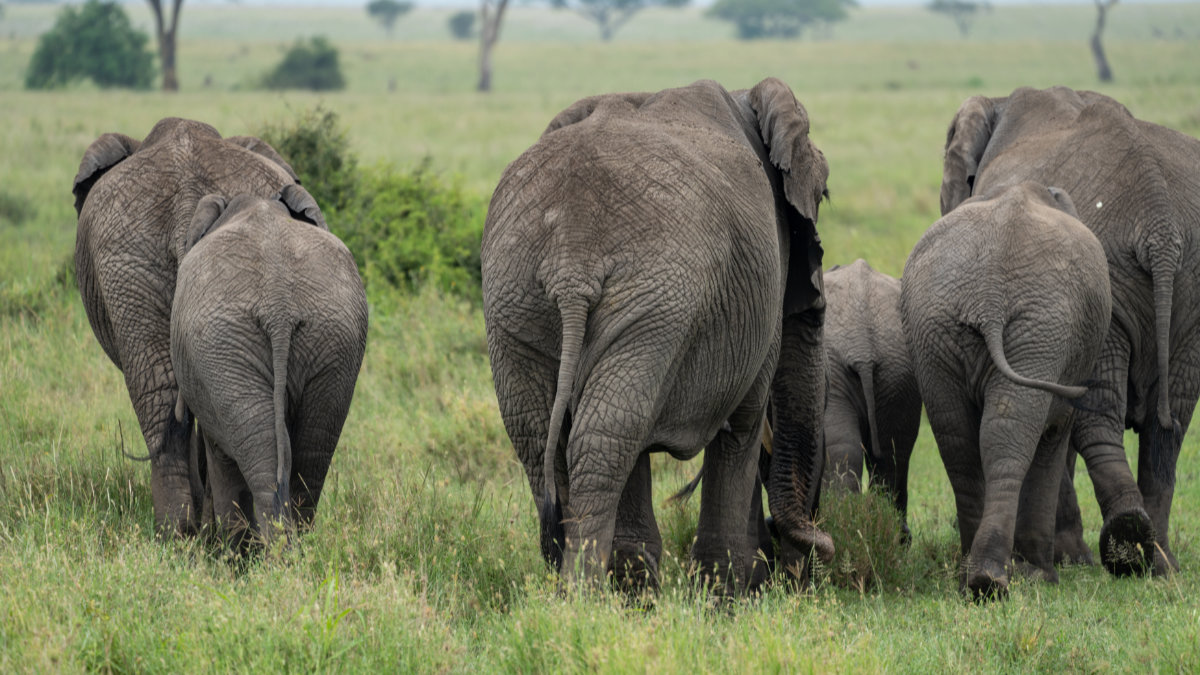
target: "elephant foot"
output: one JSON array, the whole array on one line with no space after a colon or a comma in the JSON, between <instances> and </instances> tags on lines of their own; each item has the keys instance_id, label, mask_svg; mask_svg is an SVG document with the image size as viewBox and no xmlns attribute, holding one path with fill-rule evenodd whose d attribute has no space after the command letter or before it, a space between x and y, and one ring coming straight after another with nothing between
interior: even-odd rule
<instances>
[{"instance_id":1,"label":"elephant foot","mask_svg":"<svg viewBox=\"0 0 1200 675\"><path fill-rule=\"evenodd\" d=\"M745 537L737 537L730 539L719 537L698 537L693 545L692 556L696 563L697 574L704 585L711 589L713 595L739 595L747 590L753 576L753 557L749 554L750 547Z\"/></svg>"},{"instance_id":2,"label":"elephant foot","mask_svg":"<svg viewBox=\"0 0 1200 675\"><path fill-rule=\"evenodd\" d=\"M978 562L972 561L968 563L965 585L975 602L984 602L1003 599L1007 596L1007 592L1009 581L1008 571L1004 565L992 560L985 560Z\"/></svg>"},{"instance_id":3,"label":"elephant foot","mask_svg":"<svg viewBox=\"0 0 1200 675\"><path fill-rule=\"evenodd\" d=\"M638 546L614 544L610 566L612 587L629 595L639 595L643 593L656 591L659 587L658 566L658 558L643 546Z\"/></svg>"},{"instance_id":4,"label":"elephant foot","mask_svg":"<svg viewBox=\"0 0 1200 675\"><path fill-rule=\"evenodd\" d=\"M1048 567L1042 567L1032 563L1021 560L1014 560L1014 576L1026 579L1053 584L1059 583L1059 575L1052 565Z\"/></svg>"},{"instance_id":5,"label":"elephant foot","mask_svg":"<svg viewBox=\"0 0 1200 675\"><path fill-rule=\"evenodd\" d=\"M1102 563L1109 572L1115 576L1142 575L1149 571L1159 573L1159 565L1166 565L1166 559L1156 544L1154 527L1149 517L1143 509L1136 508L1107 520L1100 532L1099 546Z\"/></svg>"}]
</instances>

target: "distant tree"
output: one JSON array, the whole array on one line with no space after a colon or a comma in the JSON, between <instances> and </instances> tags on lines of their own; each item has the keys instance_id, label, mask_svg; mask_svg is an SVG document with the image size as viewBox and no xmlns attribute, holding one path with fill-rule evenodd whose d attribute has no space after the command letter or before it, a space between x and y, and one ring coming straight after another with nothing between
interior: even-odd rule
<instances>
[{"instance_id":1,"label":"distant tree","mask_svg":"<svg viewBox=\"0 0 1200 675\"><path fill-rule=\"evenodd\" d=\"M77 79L90 79L102 88L125 87L140 89L150 89L154 75L153 56L146 48L150 38L145 33L135 30L124 10L116 3L90 0L80 6L65 6L58 15L54 26L41 36L26 70L25 87L29 89L48 89L64 86Z\"/></svg>"},{"instance_id":2,"label":"distant tree","mask_svg":"<svg viewBox=\"0 0 1200 675\"><path fill-rule=\"evenodd\" d=\"M967 37L974 19L981 13L991 11L991 5L985 0L976 3L970 0L934 0L925 7L931 11L947 15L954 21L962 37Z\"/></svg>"},{"instance_id":3,"label":"distant tree","mask_svg":"<svg viewBox=\"0 0 1200 675\"><path fill-rule=\"evenodd\" d=\"M1107 11L1117 4L1117 0L1094 0L1098 12L1095 29L1091 37L1090 46L1097 67L1098 77L1102 82L1110 82L1113 78L1112 72L1107 60L1101 41L1102 32L1105 26Z\"/></svg>"},{"instance_id":4,"label":"distant tree","mask_svg":"<svg viewBox=\"0 0 1200 675\"><path fill-rule=\"evenodd\" d=\"M469 10L464 10L455 13L450 16L447 22L452 36L456 39L463 40L467 40L474 36L476 13Z\"/></svg>"},{"instance_id":5,"label":"distant tree","mask_svg":"<svg viewBox=\"0 0 1200 675\"><path fill-rule=\"evenodd\" d=\"M800 36L805 28L842 20L848 16L848 8L858 5L855 0L717 0L705 14L714 18L735 23L739 39L784 38L795 38Z\"/></svg>"},{"instance_id":6,"label":"distant tree","mask_svg":"<svg viewBox=\"0 0 1200 675\"><path fill-rule=\"evenodd\" d=\"M384 28L389 37L393 34L394 26L399 18L410 11L413 7L412 2L402 2L395 0L373 0L366 5L367 14L376 19Z\"/></svg>"},{"instance_id":7,"label":"distant tree","mask_svg":"<svg viewBox=\"0 0 1200 675\"><path fill-rule=\"evenodd\" d=\"M487 92L491 90L492 68L491 53L498 40L504 14L510 0L481 0L480 9L481 28L480 35L479 80L476 89L481 92Z\"/></svg>"},{"instance_id":8,"label":"distant tree","mask_svg":"<svg viewBox=\"0 0 1200 675\"><path fill-rule=\"evenodd\" d=\"M184 0L172 0L172 10L169 21L165 21L162 6L162 0L147 0L155 16L157 40L162 71L162 91L178 91L178 82L176 70L176 41L180 10Z\"/></svg>"},{"instance_id":9,"label":"distant tree","mask_svg":"<svg viewBox=\"0 0 1200 675\"><path fill-rule=\"evenodd\" d=\"M338 51L322 36L315 36L307 42L300 39L289 49L284 58L264 79L264 86L269 89L308 89L316 91L335 90L344 89L345 83L340 68Z\"/></svg>"},{"instance_id":10,"label":"distant tree","mask_svg":"<svg viewBox=\"0 0 1200 675\"><path fill-rule=\"evenodd\" d=\"M598 26L603 40L610 41L616 31L638 12L650 6L681 7L688 4L690 0L551 0L551 5L557 9L571 9Z\"/></svg>"}]
</instances>

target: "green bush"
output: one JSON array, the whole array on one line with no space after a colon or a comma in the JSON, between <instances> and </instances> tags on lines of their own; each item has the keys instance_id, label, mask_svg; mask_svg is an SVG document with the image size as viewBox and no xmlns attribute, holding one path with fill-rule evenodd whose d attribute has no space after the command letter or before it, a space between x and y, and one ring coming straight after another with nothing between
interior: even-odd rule
<instances>
[{"instance_id":1,"label":"green bush","mask_svg":"<svg viewBox=\"0 0 1200 675\"><path fill-rule=\"evenodd\" d=\"M123 87L150 89L154 75L153 55L145 49L149 39L145 33L135 30L124 10L115 3L89 0L80 7L67 6L59 14L53 27L41 36L26 71L25 84L26 89L49 89L65 86L76 80L89 79L102 88Z\"/></svg>"},{"instance_id":2,"label":"green bush","mask_svg":"<svg viewBox=\"0 0 1200 675\"><path fill-rule=\"evenodd\" d=\"M322 36L316 36L307 41L299 38L286 53L283 60L264 78L263 85L269 89L307 89L315 91L340 90L346 86L340 68L338 51Z\"/></svg>"},{"instance_id":3,"label":"green bush","mask_svg":"<svg viewBox=\"0 0 1200 675\"><path fill-rule=\"evenodd\" d=\"M32 200L23 195L11 193L6 190L0 189L0 223L8 223L12 225L20 225L33 217L35 210Z\"/></svg>"},{"instance_id":4,"label":"green bush","mask_svg":"<svg viewBox=\"0 0 1200 675\"><path fill-rule=\"evenodd\" d=\"M357 204L339 214L336 231L353 253L369 284L382 282L395 287L410 290L428 284L449 292L475 297L480 293L480 246L485 209L481 200L467 196L458 184L447 181L431 170L428 160L413 170L405 172L387 164L362 172Z\"/></svg>"},{"instance_id":5,"label":"green bush","mask_svg":"<svg viewBox=\"0 0 1200 675\"><path fill-rule=\"evenodd\" d=\"M351 250L367 285L381 284L409 291L428 284L448 292L472 298L478 297L480 285L480 246L485 209L484 201L466 193L457 182L448 181L432 170L428 159L415 169L404 170L385 163L368 169L360 168L334 112L318 107L300 114L292 123L267 125L258 134L290 162L303 184L319 203L331 228Z\"/></svg>"},{"instance_id":6,"label":"green bush","mask_svg":"<svg viewBox=\"0 0 1200 675\"><path fill-rule=\"evenodd\" d=\"M359 175L357 157L349 151L349 141L345 130L339 126L336 113L319 105L301 113L291 122L269 124L261 128L257 135L269 144L289 162L300 178L303 185L319 204L328 217L332 218L351 203L357 190Z\"/></svg>"},{"instance_id":7,"label":"green bush","mask_svg":"<svg viewBox=\"0 0 1200 675\"><path fill-rule=\"evenodd\" d=\"M451 34L455 39L462 40L469 40L475 35L475 28L476 12L471 10L463 10L454 13L447 20L448 26Z\"/></svg>"}]
</instances>

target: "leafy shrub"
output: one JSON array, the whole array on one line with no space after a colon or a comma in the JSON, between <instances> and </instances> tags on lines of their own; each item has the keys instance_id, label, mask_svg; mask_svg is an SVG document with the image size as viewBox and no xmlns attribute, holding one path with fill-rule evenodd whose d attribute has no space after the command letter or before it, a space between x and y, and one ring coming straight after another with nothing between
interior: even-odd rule
<instances>
[{"instance_id":1,"label":"leafy shrub","mask_svg":"<svg viewBox=\"0 0 1200 675\"><path fill-rule=\"evenodd\" d=\"M359 178L357 157L349 151L349 141L345 130L339 126L336 113L319 105L301 113L290 123L268 124L258 131L258 135L289 161L304 185L329 218L335 218L337 213L346 208L354 198Z\"/></svg>"},{"instance_id":2,"label":"leafy shrub","mask_svg":"<svg viewBox=\"0 0 1200 675\"><path fill-rule=\"evenodd\" d=\"M432 170L428 159L413 170L403 170L385 163L368 169L360 168L334 112L318 107L301 114L292 124L267 125L258 134L290 162L303 184L319 203L331 228L351 250L367 285L381 284L409 291L428 284L447 292L473 298L480 294L480 246L485 208L483 201L464 192L456 182L448 181Z\"/></svg>"},{"instance_id":3,"label":"leafy shrub","mask_svg":"<svg viewBox=\"0 0 1200 675\"><path fill-rule=\"evenodd\" d=\"M455 39L462 40L470 40L474 35L475 30L474 25L476 18L476 12L469 10L464 10L453 13L449 18L447 22L451 34Z\"/></svg>"},{"instance_id":4,"label":"leafy shrub","mask_svg":"<svg viewBox=\"0 0 1200 675\"><path fill-rule=\"evenodd\" d=\"M429 284L453 293L476 296L480 285L480 245L485 208L481 201L467 196L457 184L447 182L431 170L427 160L413 171L402 171L393 166L381 165L370 171L363 172L356 205L339 214L337 232L350 249L369 283L384 282L397 288L410 289Z\"/></svg>"},{"instance_id":5,"label":"leafy shrub","mask_svg":"<svg viewBox=\"0 0 1200 675\"><path fill-rule=\"evenodd\" d=\"M25 84L26 89L49 89L65 86L78 79L89 79L102 88L115 87L150 88L154 75L153 55L146 49L149 38L145 33L135 30L124 10L116 3L89 0L80 7L67 6L59 14L53 27L41 36L26 71Z\"/></svg>"},{"instance_id":6,"label":"leafy shrub","mask_svg":"<svg viewBox=\"0 0 1200 675\"><path fill-rule=\"evenodd\" d=\"M0 223L6 222L12 225L20 225L28 220L33 216L35 211L32 201L26 197L0 189Z\"/></svg>"},{"instance_id":7,"label":"leafy shrub","mask_svg":"<svg viewBox=\"0 0 1200 675\"><path fill-rule=\"evenodd\" d=\"M345 82L340 69L338 51L322 36L315 36L306 42L302 39L298 39L285 55L283 60L264 79L264 86L269 89L309 89L315 91L338 90L345 88Z\"/></svg>"}]
</instances>

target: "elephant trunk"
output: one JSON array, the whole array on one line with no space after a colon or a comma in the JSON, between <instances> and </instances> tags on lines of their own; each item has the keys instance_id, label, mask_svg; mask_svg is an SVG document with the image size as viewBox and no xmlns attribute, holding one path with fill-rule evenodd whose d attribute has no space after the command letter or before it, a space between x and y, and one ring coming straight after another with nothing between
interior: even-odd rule
<instances>
[{"instance_id":1,"label":"elephant trunk","mask_svg":"<svg viewBox=\"0 0 1200 675\"><path fill-rule=\"evenodd\" d=\"M785 317L780 357L772 388L775 418L772 430L773 449L767 487L769 503L775 525L780 537L784 567L794 576L803 579L810 553L815 552L823 563L831 563L834 553L833 540L813 522L824 465L824 454L821 440L822 418L827 388L823 342L823 318L805 314Z\"/></svg>"}]
</instances>

